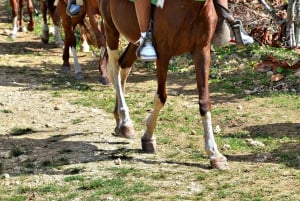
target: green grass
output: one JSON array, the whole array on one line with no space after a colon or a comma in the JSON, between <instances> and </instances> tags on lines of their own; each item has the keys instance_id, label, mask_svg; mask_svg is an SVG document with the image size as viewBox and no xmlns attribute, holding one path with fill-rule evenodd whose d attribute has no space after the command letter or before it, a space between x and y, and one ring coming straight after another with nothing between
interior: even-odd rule
<instances>
[{"instance_id":1,"label":"green grass","mask_svg":"<svg viewBox=\"0 0 300 201\"><path fill-rule=\"evenodd\" d=\"M20 127L13 127L9 133L10 135L15 136L19 136L31 133L33 132L33 129L28 127L24 128Z\"/></svg>"}]
</instances>

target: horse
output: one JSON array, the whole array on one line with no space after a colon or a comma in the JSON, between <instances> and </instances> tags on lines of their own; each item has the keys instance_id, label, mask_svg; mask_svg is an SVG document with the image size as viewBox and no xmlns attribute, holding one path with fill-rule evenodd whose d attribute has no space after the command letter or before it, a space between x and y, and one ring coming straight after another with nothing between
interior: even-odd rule
<instances>
[{"instance_id":1,"label":"horse","mask_svg":"<svg viewBox=\"0 0 300 201\"><path fill-rule=\"evenodd\" d=\"M82 72L78 59L76 51L76 38L74 34L74 30L77 25L79 25L81 29L82 33L82 37L86 37L89 43L95 45L101 49L101 53L99 60L100 82L105 85L109 84L110 82L108 78L106 67L106 62L107 60L105 56L106 55L105 46L106 45L105 40L104 34L102 33L100 25L98 23L100 17L98 5L97 1L91 0L85 0L80 12L77 16L70 17L66 12L67 4L67 0L58 0L56 7L59 13L61 18L65 36L64 44L62 69L64 73L70 73L69 52L70 48L73 55L74 63L75 79L79 80L84 79L84 75ZM90 24L92 28L91 29L86 18L86 14L88 16Z\"/></svg>"},{"instance_id":2,"label":"horse","mask_svg":"<svg viewBox=\"0 0 300 201\"><path fill-rule=\"evenodd\" d=\"M48 44L49 40L49 30L47 14L49 14L49 15L52 20L54 27L54 33L55 43L57 47L63 47L64 42L63 41L61 38L60 31L60 27L59 29L60 23L60 17L55 5L54 6L54 1L56 0L42 0L41 3L41 11L43 20L43 24L42 33L40 36L41 39L44 44Z\"/></svg>"},{"instance_id":3,"label":"horse","mask_svg":"<svg viewBox=\"0 0 300 201\"><path fill-rule=\"evenodd\" d=\"M34 29L34 19L33 21L34 7L32 1L33 0L26 0L28 13L29 15L29 22L26 29L24 19L24 13L23 9L25 5L25 0L10 0L10 4L12 8L13 26L13 28L10 34L11 39L12 38L16 38L17 37L17 33L19 30L23 32L29 31L33 31Z\"/></svg>"},{"instance_id":4,"label":"horse","mask_svg":"<svg viewBox=\"0 0 300 201\"><path fill-rule=\"evenodd\" d=\"M228 169L229 167L226 157L219 151L214 138L212 122L210 96L208 83L211 57L210 55L211 41L214 35L218 21L222 18L218 17L216 8L222 5L215 0L198 1L190 0L165 0L163 10L159 8L153 8L152 17L153 15L152 33L155 43L158 58L156 62L156 68L157 88L153 102L153 109L146 122L146 130L141 138L142 150L147 153L155 153L157 150L156 138L154 132L159 114L167 100L166 83L169 61L172 56L180 55L184 53L190 53L195 67L198 92L199 112L201 116L204 130L205 144L205 150L209 157L212 168L223 169ZM124 94L126 81L133 63L137 58L135 52L137 48L136 42L140 38L140 33L134 5L130 0L98 0L101 15L104 21L104 27L107 46L108 58L108 71L109 77L116 92L116 98L114 111L114 115L116 122L115 135L127 138L135 138L135 133L133 125L126 102ZM119 44L120 34L130 42L123 53L119 56ZM227 2L222 0L222 3Z\"/></svg>"}]
</instances>

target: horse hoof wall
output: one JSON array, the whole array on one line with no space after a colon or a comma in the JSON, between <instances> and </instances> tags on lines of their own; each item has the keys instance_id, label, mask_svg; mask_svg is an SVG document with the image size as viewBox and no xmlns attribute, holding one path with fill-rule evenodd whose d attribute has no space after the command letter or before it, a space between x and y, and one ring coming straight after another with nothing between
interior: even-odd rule
<instances>
[{"instance_id":1,"label":"horse hoof wall","mask_svg":"<svg viewBox=\"0 0 300 201\"><path fill-rule=\"evenodd\" d=\"M149 140L147 139L143 139L142 137L141 141L142 145L142 150L147 153L155 153L157 148L156 147L156 140L154 139Z\"/></svg>"},{"instance_id":2,"label":"horse hoof wall","mask_svg":"<svg viewBox=\"0 0 300 201\"><path fill-rule=\"evenodd\" d=\"M229 170L230 168L227 162L227 161L226 157L222 156L220 157L218 157L210 160L210 165L211 163L212 168L220 170Z\"/></svg>"},{"instance_id":3,"label":"horse hoof wall","mask_svg":"<svg viewBox=\"0 0 300 201\"><path fill-rule=\"evenodd\" d=\"M104 76L100 76L99 81L101 84L106 85L110 85L111 84L109 80Z\"/></svg>"},{"instance_id":4,"label":"horse hoof wall","mask_svg":"<svg viewBox=\"0 0 300 201\"><path fill-rule=\"evenodd\" d=\"M83 80L84 78L84 74L81 72L79 72L75 74L75 79L78 80Z\"/></svg>"},{"instance_id":5,"label":"horse hoof wall","mask_svg":"<svg viewBox=\"0 0 300 201\"><path fill-rule=\"evenodd\" d=\"M70 67L71 66L62 66L62 72L65 74L69 74L71 70Z\"/></svg>"},{"instance_id":6,"label":"horse hoof wall","mask_svg":"<svg viewBox=\"0 0 300 201\"><path fill-rule=\"evenodd\" d=\"M114 136L124 138L131 139L135 138L135 132L133 127L131 126L124 126L120 128L118 127L116 127L115 130Z\"/></svg>"}]
</instances>

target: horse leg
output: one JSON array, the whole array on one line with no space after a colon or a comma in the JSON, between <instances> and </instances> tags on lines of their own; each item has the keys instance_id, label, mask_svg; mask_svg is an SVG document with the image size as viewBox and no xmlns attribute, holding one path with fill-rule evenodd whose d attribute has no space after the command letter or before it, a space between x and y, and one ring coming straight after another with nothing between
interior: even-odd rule
<instances>
[{"instance_id":1,"label":"horse leg","mask_svg":"<svg viewBox=\"0 0 300 201\"><path fill-rule=\"evenodd\" d=\"M71 22L72 24L71 18L66 18L64 23L63 21L63 24L62 22L65 35L64 45L63 52L63 57L62 72L66 74L69 74L71 70L70 63L69 64L70 52L70 47L76 54L76 39L73 32L72 26Z\"/></svg>"},{"instance_id":2,"label":"horse leg","mask_svg":"<svg viewBox=\"0 0 300 201\"><path fill-rule=\"evenodd\" d=\"M19 3L19 30L23 32L27 32L27 28L25 27L24 18L24 10L25 0L20 0Z\"/></svg>"},{"instance_id":3,"label":"horse leg","mask_svg":"<svg viewBox=\"0 0 300 201\"><path fill-rule=\"evenodd\" d=\"M16 38L17 37L18 27L18 8L19 6L18 1L14 0L10 0L10 2L12 9L13 24L13 28L10 34L8 35L12 38Z\"/></svg>"},{"instance_id":4,"label":"horse leg","mask_svg":"<svg viewBox=\"0 0 300 201\"><path fill-rule=\"evenodd\" d=\"M44 44L48 44L49 40L49 29L47 19L47 14L48 6L46 1L41 1L41 9L43 21L43 28L42 33L40 37L42 41Z\"/></svg>"},{"instance_id":5,"label":"horse leg","mask_svg":"<svg viewBox=\"0 0 300 201\"><path fill-rule=\"evenodd\" d=\"M59 13L57 8L56 10L56 6L50 0L51 4L49 5L48 3L48 8L50 15L51 18L54 26L54 33L55 43L57 47L63 47L64 42L61 38L60 29L60 23L61 19Z\"/></svg>"},{"instance_id":6,"label":"horse leg","mask_svg":"<svg viewBox=\"0 0 300 201\"><path fill-rule=\"evenodd\" d=\"M84 33L82 29L84 28L80 27L81 29L80 40L81 38L81 44L80 49L81 51L86 53L90 51L90 47L88 43L86 34Z\"/></svg>"},{"instance_id":7,"label":"horse leg","mask_svg":"<svg viewBox=\"0 0 300 201\"><path fill-rule=\"evenodd\" d=\"M27 28L29 31L33 31L34 29L34 21L33 17L34 11L34 7L32 1L33 0L27 0L27 6L29 17L30 17L29 22L27 26Z\"/></svg>"},{"instance_id":8,"label":"horse leg","mask_svg":"<svg viewBox=\"0 0 300 201\"><path fill-rule=\"evenodd\" d=\"M125 101L125 83L131 68L127 68L121 69L119 64L118 61L119 56L118 49L112 50L109 47L107 48L108 52L108 74L116 92L116 101L114 113L115 118L116 122L115 134L118 136L128 138L132 138L135 136L134 131L133 124L130 118L129 114L129 110L127 105Z\"/></svg>"},{"instance_id":9,"label":"horse leg","mask_svg":"<svg viewBox=\"0 0 300 201\"><path fill-rule=\"evenodd\" d=\"M156 126L157 119L160 111L163 107L167 99L166 88L167 69L169 62L170 57L160 56L160 60L159 58L156 63L157 65L157 80L158 84L157 87L157 91L154 97L153 106L153 110L149 116L148 117L146 123L146 130L144 134L141 139L142 147L143 151L147 153L152 153L156 152L156 139L154 135L154 130Z\"/></svg>"},{"instance_id":10,"label":"horse leg","mask_svg":"<svg viewBox=\"0 0 300 201\"><path fill-rule=\"evenodd\" d=\"M214 137L212 125L211 114L210 110L211 108L209 93L208 81L209 77L210 55L210 45L208 44L199 51L194 52L193 56L193 60L195 64L196 69L197 89L198 87L199 105L200 115L202 116L202 120L204 129L205 145L205 149L210 159L211 167L219 169L228 169L228 166L226 157L222 155L219 151L216 143Z\"/></svg>"}]
</instances>

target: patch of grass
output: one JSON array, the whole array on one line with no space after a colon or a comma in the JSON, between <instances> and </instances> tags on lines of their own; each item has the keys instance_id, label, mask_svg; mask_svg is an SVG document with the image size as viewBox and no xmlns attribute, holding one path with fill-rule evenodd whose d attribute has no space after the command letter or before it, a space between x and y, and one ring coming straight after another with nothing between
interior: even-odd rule
<instances>
[{"instance_id":1,"label":"patch of grass","mask_svg":"<svg viewBox=\"0 0 300 201\"><path fill-rule=\"evenodd\" d=\"M71 120L72 124L79 124L85 121L83 120L85 119L79 118L75 118L77 119L73 119Z\"/></svg>"},{"instance_id":2,"label":"patch of grass","mask_svg":"<svg viewBox=\"0 0 300 201\"><path fill-rule=\"evenodd\" d=\"M31 128L26 127L28 128L14 127L13 127L9 133L10 135L17 136L24 135L30 133L34 132L33 131L33 129Z\"/></svg>"},{"instance_id":3,"label":"patch of grass","mask_svg":"<svg viewBox=\"0 0 300 201\"><path fill-rule=\"evenodd\" d=\"M71 176L65 177L64 180L65 182L80 181L84 181L85 179L85 177L81 175L73 175Z\"/></svg>"},{"instance_id":4,"label":"patch of grass","mask_svg":"<svg viewBox=\"0 0 300 201\"><path fill-rule=\"evenodd\" d=\"M119 177L118 178L106 179L97 179L89 182L85 181L81 187L82 190L95 190L97 191L93 194L95 195L90 196L90 200L94 200L97 198L99 198L104 195L110 195L118 197L122 199L123 200L132 200L133 198L141 193L153 192L156 188L145 184L144 183L139 181L135 182L132 181L130 182L125 181L123 178Z\"/></svg>"},{"instance_id":5,"label":"patch of grass","mask_svg":"<svg viewBox=\"0 0 300 201\"><path fill-rule=\"evenodd\" d=\"M15 195L7 199L7 201L22 201L26 200L27 196L23 195Z\"/></svg>"},{"instance_id":6,"label":"patch of grass","mask_svg":"<svg viewBox=\"0 0 300 201\"><path fill-rule=\"evenodd\" d=\"M109 170L113 171L116 176L121 177L125 177L129 175L133 175L139 173L137 172L141 172L137 169L132 167L126 168L128 167L122 167L118 168L114 167L113 168L109 168Z\"/></svg>"},{"instance_id":7,"label":"patch of grass","mask_svg":"<svg viewBox=\"0 0 300 201\"><path fill-rule=\"evenodd\" d=\"M44 193L52 193L65 192L66 190L66 188L65 187L54 184L48 184L46 185L39 186L36 190L39 192Z\"/></svg>"},{"instance_id":8,"label":"patch of grass","mask_svg":"<svg viewBox=\"0 0 300 201\"><path fill-rule=\"evenodd\" d=\"M9 114L14 113L10 110L6 109L2 109L1 111L0 109L0 112L7 114Z\"/></svg>"},{"instance_id":9,"label":"patch of grass","mask_svg":"<svg viewBox=\"0 0 300 201\"><path fill-rule=\"evenodd\" d=\"M24 154L24 150L23 152L20 147L15 146L15 148L14 146L11 150L11 156L16 157L20 156L20 155Z\"/></svg>"}]
</instances>

